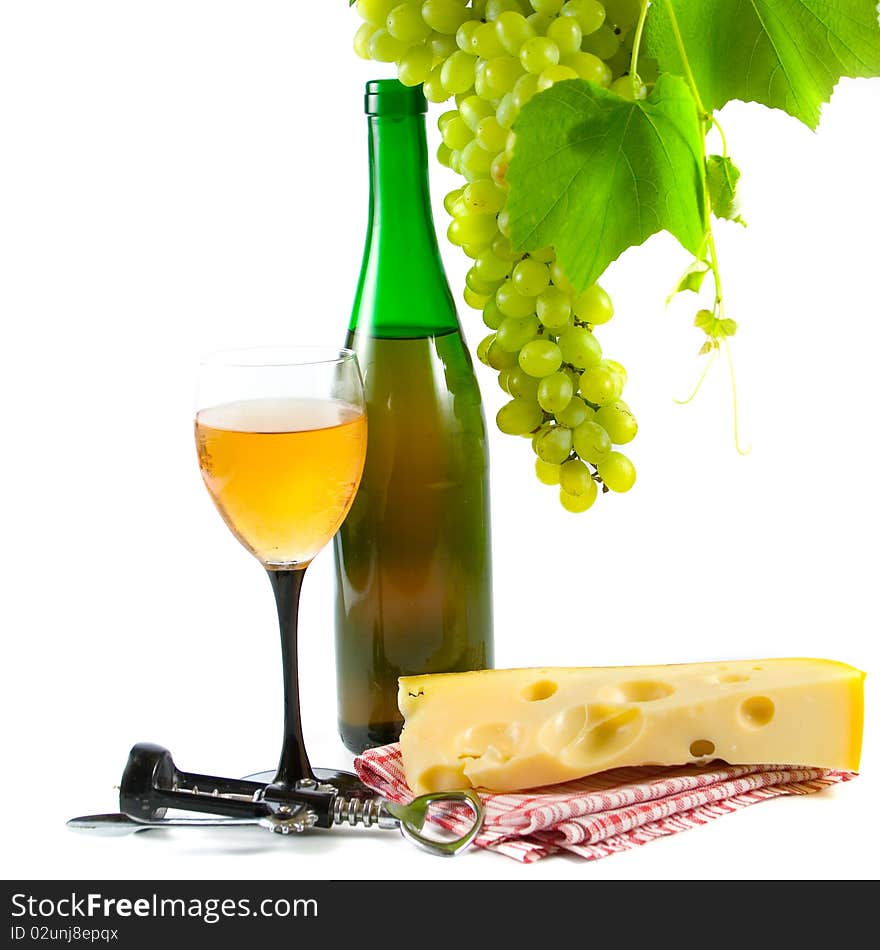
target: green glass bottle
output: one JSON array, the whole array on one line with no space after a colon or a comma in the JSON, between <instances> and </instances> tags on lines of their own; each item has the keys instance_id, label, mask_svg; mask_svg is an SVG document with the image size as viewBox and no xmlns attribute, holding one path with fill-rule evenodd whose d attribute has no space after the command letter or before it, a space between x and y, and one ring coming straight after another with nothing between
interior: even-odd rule
<instances>
[{"instance_id":1,"label":"green glass bottle","mask_svg":"<svg viewBox=\"0 0 880 950\"><path fill-rule=\"evenodd\" d=\"M486 432L478 386L441 261L430 207L425 129L426 102L420 88L406 88L394 79L367 83L366 108L369 123L370 207L366 246L346 344L357 352L364 379L368 418L368 448L364 474L355 502L334 543L337 571L336 643L340 734L347 748L356 751L397 740L402 720L397 707L397 677L402 675L488 668L493 663L490 531Z\"/></svg>"}]
</instances>

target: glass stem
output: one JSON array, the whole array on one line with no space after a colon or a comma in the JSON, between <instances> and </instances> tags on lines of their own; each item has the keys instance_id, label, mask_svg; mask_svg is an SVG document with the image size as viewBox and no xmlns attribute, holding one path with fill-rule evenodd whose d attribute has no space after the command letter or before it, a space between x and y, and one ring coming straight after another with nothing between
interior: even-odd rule
<instances>
[{"instance_id":1,"label":"glass stem","mask_svg":"<svg viewBox=\"0 0 880 950\"><path fill-rule=\"evenodd\" d=\"M297 645L298 612L301 589L305 573L305 567L297 569L267 570L275 596L280 627L284 689L284 732L281 756L274 783L294 786L300 778L315 779L306 753L302 730L299 697Z\"/></svg>"}]
</instances>

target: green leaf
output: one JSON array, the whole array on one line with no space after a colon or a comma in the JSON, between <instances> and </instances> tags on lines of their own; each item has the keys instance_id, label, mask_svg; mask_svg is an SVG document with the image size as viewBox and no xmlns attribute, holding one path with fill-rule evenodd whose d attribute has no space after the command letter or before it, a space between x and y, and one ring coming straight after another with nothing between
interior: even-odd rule
<instances>
[{"instance_id":1,"label":"green leaf","mask_svg":"<svg viewBox=\"0 0 880 950\"><path fill-rule=\"evenodd\" d=\"M700 259L695 259L684 272L675 288L666 299L667 306L677 294L688 291L696 293L700 291L702 285L707 274L710 270L710 265Z\"/></svg>"},{"instance_id":2,"label":"green leaf","mask_svg":"<svg viewBox=\"0 0 880 950\"><path fill-rule=\"evenodd\" d=\"M507 177L510 188L508 200L512 243L519 249L528 250L554 245L559 263L571 282L581 290L592 284L625 249L638 245L662 229L670 232L696 256L703 242L706 219L703 138L694 100L681 77L661 75L649 99L632 102L582 79L564 81L537 95L526 105L515 124L516 142Z\"/></svg>"},{"instance_id":3,"label":"green leaf","mask_svg":"<svg viewBox=\"0 0 880 950\"><path fill-rule=\"evenodd\" d=\"M706 179L711 209L716 217L732 220L745 226L745 222L739 214L736 190L741 173L729 158L712 154L707 160L707 170Z\"/></svg>"},{"instance_id":4,"label":"green leaf","mask_svg":"<svg viewBox=\"0 0 880 950\"><path fill-rule=\"evenodd\" d=\"M648 16L645 37L646 48L659 62L662 71L685 74L669 12L671 5L702 103L710 113L733 99L752 101L783 110L815 129L820 119L820 109L841 77L872 77L880 75L880 29L876 0L683 0L653 0Z\"/></svg>"}]
</instances>

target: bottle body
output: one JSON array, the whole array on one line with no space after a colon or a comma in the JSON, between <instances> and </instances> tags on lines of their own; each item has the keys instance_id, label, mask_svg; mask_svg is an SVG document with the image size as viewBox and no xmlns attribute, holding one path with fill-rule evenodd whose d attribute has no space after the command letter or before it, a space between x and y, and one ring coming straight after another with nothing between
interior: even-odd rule
<instances>
[{"instance_id":1,"label":"bottle body","mask_svg":"<svg viewBox=\"0 0 880 950\"><path fill-rule=\"evenodd\" d=\"M486 432L478 386L439 256L427 192L427 156L422 113L370 116L371 203L368 239L347 344L357 352L364 380L368 425L367 458L361 485L350 512L334 541L337 575L336 630L339 729L346 747L355 751L397 740L402 720L397 707L397 677L416 673L464 671L493 665L490 532Z\"/></svg>"}]
</instances>

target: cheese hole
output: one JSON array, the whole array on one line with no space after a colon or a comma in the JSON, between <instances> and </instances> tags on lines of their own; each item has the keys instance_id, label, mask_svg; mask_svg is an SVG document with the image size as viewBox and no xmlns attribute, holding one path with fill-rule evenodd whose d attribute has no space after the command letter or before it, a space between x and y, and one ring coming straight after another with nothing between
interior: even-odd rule
<instances>
[{"instance_id":1,"label":"cheese hole","mask_svg":"<svg viewBox=\"0 0 880 950\"><path fill-rule=\"evenodd\" d=\"M733 673L723 673L708 677L708 682L715 684L733 684L746 682L750 679L749 675Z\"/></svg>"},{"instance_id":2,"label":"cheese hole","mask_svg":"<svg viewBox=\"0 0 880 950\"><path fill-rule=\"evenodd\" d=\"M558 753L576 739L585 728L588 717L587 710L583 704L567 708L546 722L539 733L539 741L543 748L552 754Z\"/></svg>"},{"instance_id":3,"label":"cheese hole","mask_svg":"<svg viewBox=\"0 0 880 950\"><path fill-rule=\"evenodd\" d=\"M766 696L753 696L743 702L740 708L740 716L745 724L753 728L760 728L766 726L773 719L775 712L775 704Z\"/></svg>"},{"instance_id":4,"label":"cheese hole","mask_svg":"<svg viewBox=\"0 0 880 950\"><path fill-rule=\"evenodd\" d=\"M759 666L753 666L752 669L754 671L762 671L763 669L763 667Z\"/></svg>"},{"instance_id":5,"label":"cheese hole","mask_svg":"<svg viewBox=\"0 0 880 950\"><path fill-rule=\"evenodd\" d=\"M701 758L715 753L715 745L712 741L704 739L694 740L690 745L690 755L694 758Z\"/></svg>"},{"instance_id":6,"label":"cheese hole","mask_svg":"<svg viewBox=\"0 0 880 950\"><path fill-rule=\"evenodd\" d=\"M524 688L521 695L524 700L531 702L546 700L555 694L558 688L555 682L548 680L541 680Z\"/></svg>"},{"instance_id":7,"label":"cheese hole","mask_svg":"<svg viewBox=\"0 0 880 950\"><path fill-rule=\"evenodd\" d=\"M627 682L613 686L601 692L601 698L609 702L626 704L631 703L643 703L656 701L669 696L675 691L673 687L666 683L658 681L645 681Z\"/></svg>"}]
</instances>

